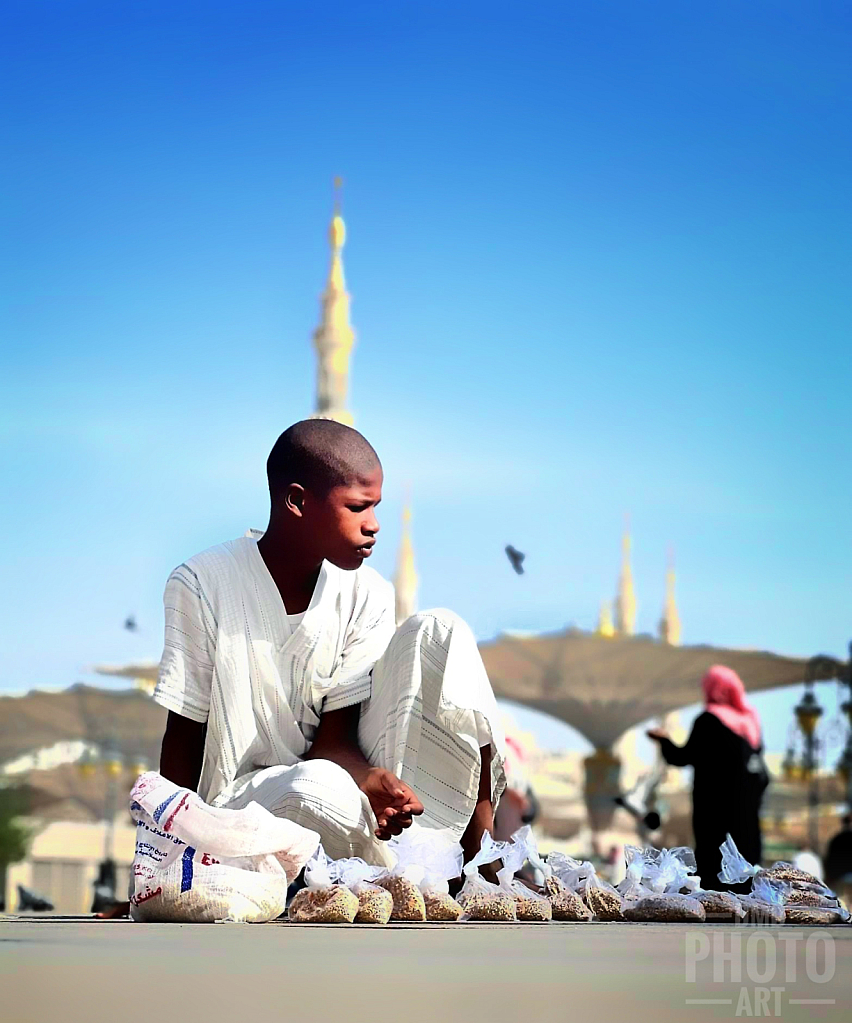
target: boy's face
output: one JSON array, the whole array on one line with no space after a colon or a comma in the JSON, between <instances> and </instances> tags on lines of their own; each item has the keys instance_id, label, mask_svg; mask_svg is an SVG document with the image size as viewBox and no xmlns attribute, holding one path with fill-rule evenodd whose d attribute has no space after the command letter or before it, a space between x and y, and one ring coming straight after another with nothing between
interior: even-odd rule
<instances>
[{"instance_id":1,"label":"boy's face","mask_svg":"<svg viewBox=\"0 0 852 1023\"><path fill-rule=\"evenodd\" d=\"M381 466L377 466L372 472L362 479L332 488L324 499L314 501L310 510L312 531L317 540L321 556L343 570L356 570L370 554L380 527L374 511L381 500L383 477Z\"/></svg>"}]
</instances>

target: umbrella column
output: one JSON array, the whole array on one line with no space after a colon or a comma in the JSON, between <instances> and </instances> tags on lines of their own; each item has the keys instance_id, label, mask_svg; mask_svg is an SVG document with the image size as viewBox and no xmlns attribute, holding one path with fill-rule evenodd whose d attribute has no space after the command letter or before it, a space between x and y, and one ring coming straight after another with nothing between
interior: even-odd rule
<instances>
[{"instance_id":1,"label":"umbrella column","mask_svg":"<svg viewBox=\"0 0 852 1023\"><path fill-rule=\"evenodd\" d=\"M611 747L597 747L593 753L584 759L584 799L592 832L603 831L611 827L617 805L616 801L621 795L620 781L621 761L615 754Z\"/></svg>"}]
</instances>

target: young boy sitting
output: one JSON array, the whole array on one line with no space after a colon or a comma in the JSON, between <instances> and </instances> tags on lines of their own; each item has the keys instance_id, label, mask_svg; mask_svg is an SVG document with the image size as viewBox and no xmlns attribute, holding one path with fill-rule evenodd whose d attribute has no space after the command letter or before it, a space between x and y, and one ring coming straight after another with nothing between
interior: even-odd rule
<instances>
[{"instance_id":1,"label":"young boy sitting","mask_svg":"<svg viewBox=\"0 0 852 1023\"><path fill-rule=\"evenodd\" d=\"M388 863L385 841L409 826L416 815L426 827L451 829L462 843L468 860L478 848L484 831L493 829L493 809L504 787L503 744L494 697L471 631L459 618L444 609L418 613L395 629L393 587L363 563L370 555L380 528L374 512L381 498L383 472L376 452L357 431L329 420L309 420L295 424L280 436L266 462L272 509L268 527L196 555L172 572L165 590L165 646L154 699L169 711L161 758L161 773L218 807L241 808L254 800L276 814L318 831L329 857L360 856L376 864Z\"/></svg>"}]
</instances>

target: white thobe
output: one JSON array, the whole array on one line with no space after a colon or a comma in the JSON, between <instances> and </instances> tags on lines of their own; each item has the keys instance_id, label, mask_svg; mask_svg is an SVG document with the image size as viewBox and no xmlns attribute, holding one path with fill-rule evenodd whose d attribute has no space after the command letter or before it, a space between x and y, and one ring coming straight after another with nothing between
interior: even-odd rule
<instances>
[{"instance_id":1,"label":"white thobe","mask_svg":"<svg viewBox=\"0 0 852 1023\"><path fill-rule=\"evenodd\" d=\"M388 768L412 787L424 805L423 825L451 829L460 837L470 819L478 794L481 746L492 746L492 799L495 805L505 784L502 734L494 698L471 631L458 617L444 610L419 613L394 631L394 588L367 565L348 573L324 561L309 607L302 618L288 616L279 592L257 547L258 531L208 550L179 566L168 579L165 595L165 647L154 699L169 710L207 725L199 795L213 805L239 808L254 800L277 814L320 832L329 856L359 855L378 863L386 860L385 846L374 838L376 823L368 802L346 771L330 761L305 760L322 713L361 703L359 743L370 764Z\"/></svg>"}]
</instances>

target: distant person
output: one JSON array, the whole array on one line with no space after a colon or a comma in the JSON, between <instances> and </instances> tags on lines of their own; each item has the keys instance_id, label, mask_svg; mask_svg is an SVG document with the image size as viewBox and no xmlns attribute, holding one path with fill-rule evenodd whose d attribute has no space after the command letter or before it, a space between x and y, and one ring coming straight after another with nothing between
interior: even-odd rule
<instances>
[{"instance_id":1,"label":"distant person","mask_svg":"<svg viewBox=\"0 0 852 1023\"><path fill-rule=\"evenodd\" d=\"M93 900L91 911L95 915L109 913L119 902L116 896L117 881L115 860L105 859L99 865L97 877L93 883Z\"/></svg>"},{"instance_id":2,"label":"distant person","mask_svg":"<svg viewBox=\"0 0 852 1023\"><path fill-rule=\"evenodd\" d=\"M762 852L759 812L762 796L768 784L768 777L763 760L760 722L756 712L746 701L743 683L734 671L724 666L714 666L705 674L702 684L706 708L696 719L686 745L678 748L662 729L652 729L646 734L660 744L661 753L668 764L679 767L690 766L694 768L693 795L693 824L697 870L705 889L718 889L726 887L718 878L721 862L720 847L729 832L742 855L749 863L760 864Z\"/></svg>"},{"instance_id":3,"label":"distant person","mask_svg":"<svg viewBox=\"0 0 852 1023\"><path fill-rule=\"evenodd\" d=\"M449 829L461 842L468 860L478 850L484 832L493 829L493 808L504 786L503 743L496 702L470 628L453 613L441 610L416 613L396 630L393 586L366 565L380 528L375 513L382 496L383 472L377 453L360 433L335 421L317 419L295 423L278 438L266 462L271 508L268 527L194 555L172 573L165 589L165 646L153 699L169 711L161 758L161 774L218 807L240 809L255 801L277 815L318 832L329 857L360 856L374 863L388 862L384 843L421 816L426 827Z\"/></svg>"},{"instance_id":4,"label":"distant person","mask_svg":"<svg viewBox=\"0 0 852 1023\"><path fill-rule=\"evenodd\" d=\"M852 894L852 815L846 813L841 822L841 830L836 833L830 841L826 850L824 864L824 879L828 886L835 891L848 902Z\"/></svg>"}]
</instances>

